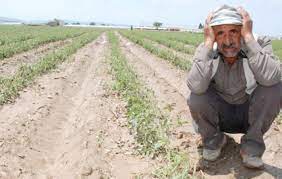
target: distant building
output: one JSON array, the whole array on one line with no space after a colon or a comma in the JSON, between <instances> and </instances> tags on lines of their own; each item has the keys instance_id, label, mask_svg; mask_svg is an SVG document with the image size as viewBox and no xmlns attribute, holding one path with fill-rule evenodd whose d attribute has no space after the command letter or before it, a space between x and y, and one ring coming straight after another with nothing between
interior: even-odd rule
<instances>
[{"instance_id":1,"label":"distant building","mask_svg":"<svg viewBox=\"0 0 282 179\"><path fill-rule=\"evenodd\" d=\"M188 32L197 33L203 33L203 29L187 29Z\"/></svg>"},{"instance_id":2,"label":"distant building","mask_svg":"<svg viewBox=\"0 0 282 179\"><path fill-rule=\"evenodd\" d=\"M170 31L181 31L181 29L177 27L168 27L167 30Z\"/></svg>"},{"instance_id":3,"label":"distant building","mask_svg":"<svg viewBox=\"0 0 282 179\"><path fill-rule=\"evenodd\" d=\"M155 27L149 26L139 26L138 28L138 26L133 29L144 30L161 31L182 31L182 29L177 27L159 27L157 30Z\"/></svg>"}]
</instances>

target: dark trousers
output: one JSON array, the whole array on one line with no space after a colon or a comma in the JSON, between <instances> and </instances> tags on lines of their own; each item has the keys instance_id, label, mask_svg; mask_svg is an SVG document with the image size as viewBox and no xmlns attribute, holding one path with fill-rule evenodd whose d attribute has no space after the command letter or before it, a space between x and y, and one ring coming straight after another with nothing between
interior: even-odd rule
<instances>
[{"instance_id":1,"label":"dark trousers","mask_svg":"<svg viewBox=\"0 0 282 179\"><path fill-rule=\"evenodd\" d=\"M258 86L249 97L248 101L243 104L236 105L227 103L218 95L214 89L210 88L203 94L199 95L191 93L187 102L190 109L194 124L201 136L203 140L204 147L210 149L217 149L222 141L224 133L243 133L244 135L241 139L241 150L250 155L257 156L262 156L265 150L265 146L263 136L268 130L272 123L279 113L282 106L282 83L267 87L259 85Z\"/></svg>"}]
</instances>

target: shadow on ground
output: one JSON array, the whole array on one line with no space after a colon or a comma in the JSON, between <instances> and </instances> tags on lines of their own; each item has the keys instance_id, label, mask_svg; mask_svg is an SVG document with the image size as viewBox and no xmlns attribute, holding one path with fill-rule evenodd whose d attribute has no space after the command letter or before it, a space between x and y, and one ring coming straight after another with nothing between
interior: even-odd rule
<instances>
[{"instance_id":1,"label":"shadow on ground","mask_svg":"<svg viewBox=\"0 0 282 179\"><path fill-rule=\"evenodd\" d=\"M202 159L199 162L199 166L202 171L207 174L214 177L222 175L226 175L230 176L230 175L235 178L254 178L266 173L267 174L273 177L274 178L280 178L282 179L282 169L268 164L265 164L265 168L262 170L251 169L245 168L242 164L242 162L239 153L240 148L240 144L236 143L234 139L229 137L228 138L228 142L225 148L223 149L221 157L216 161L214 162L208 162ZM201 154L202 152L202 148L199 148L198 152ZM264 178L266 177L261 177Z\"/></svg>"}]
</instances>

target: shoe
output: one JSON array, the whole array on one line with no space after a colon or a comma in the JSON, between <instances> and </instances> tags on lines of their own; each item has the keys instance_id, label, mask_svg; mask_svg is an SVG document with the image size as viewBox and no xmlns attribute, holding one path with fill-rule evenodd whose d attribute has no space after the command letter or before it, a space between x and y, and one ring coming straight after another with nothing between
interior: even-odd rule
<instances>
[{"instance_id":1,"label":"shoe","mask_svg":"<svg viewBox=\"0 0 282 179\"><path fill-rule=\"evenodd\" d=\"M204 148L203 151L203 158L208 161L214 161L220 156L222 148L226 145L227 141L227 136L226 138L225 134L222 142L219 148L215 150L207 149Z\"/></svg>"},{"instance_id":2,"label":"shoe","mask_svg":"<svg viewBox=\"0 0 282 179\"><path fill-rule=\"evenodd\" d=\"M241 156L243 161L243 165L248 168L255 169L262 169L264 168L264 164L261 158L262 157L254 156L253 156L246 154L242 151L240 151Z\"/></svg>"}]
</instances>

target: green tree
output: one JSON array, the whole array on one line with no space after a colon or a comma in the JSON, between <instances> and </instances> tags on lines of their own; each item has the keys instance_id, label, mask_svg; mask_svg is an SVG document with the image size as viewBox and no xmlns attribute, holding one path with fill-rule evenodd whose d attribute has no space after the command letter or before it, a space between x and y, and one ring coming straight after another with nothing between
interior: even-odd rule
<instances>
[{"instance_id":1,"label":"green tree","mask_svg":"<svg viewBox=\"0 0 282 179\"><path fill-rule=\"evenodd\" d=\"M198 27L198 29L203 29L204 27L202 23L200 23Z\"/></svg>"},{"instance_id":2,"label":"green tree","mask_svg":"<svg viewBox=\"0 0 282 179\"><path fill-rule=\"evenodd\" d=\"M160 22L154 22L153 25L158 31L159 27L160 27L164 24Z\"/></svg>"},{"instance_id":3,"label":"green tree","mask_svg":"<svg viewBox=\"0 0 282 179\"><path fill-rule=\"evenodd\" d=\"M64 25L64 21L60 20L55 18L53 21L49 21L47 24L47 25L52 26L63 26Z\"/></svg>"}]
</instances>

